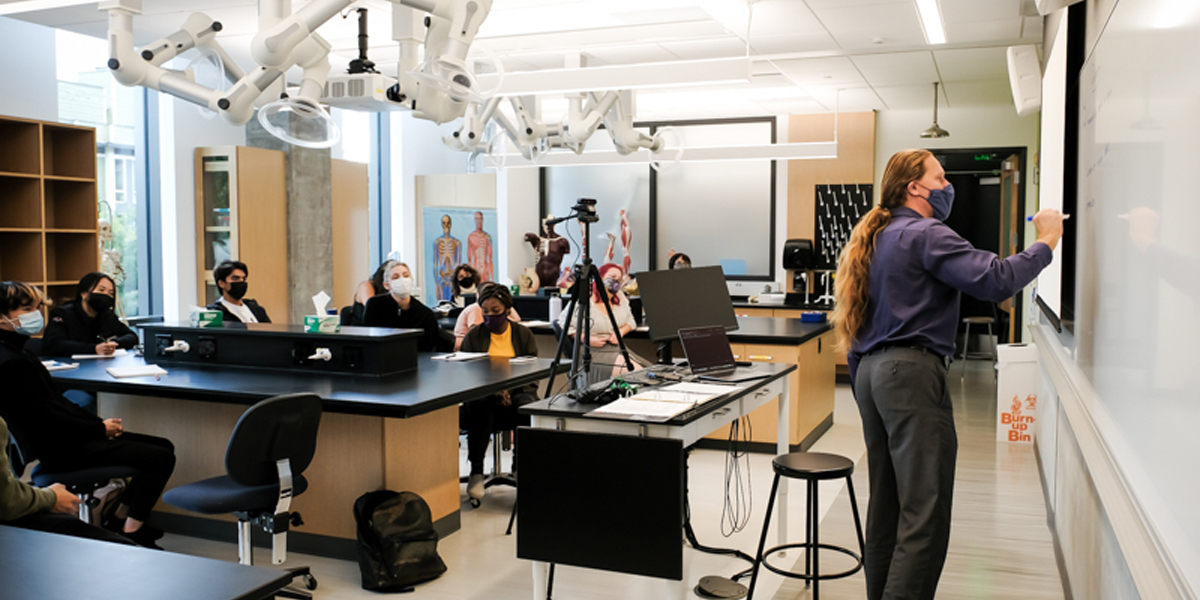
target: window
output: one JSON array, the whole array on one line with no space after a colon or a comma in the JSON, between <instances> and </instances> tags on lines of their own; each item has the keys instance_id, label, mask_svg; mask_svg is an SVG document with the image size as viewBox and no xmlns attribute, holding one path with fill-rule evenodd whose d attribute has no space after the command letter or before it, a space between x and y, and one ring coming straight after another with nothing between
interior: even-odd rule
<instances>
[{"instance_id":1,"label":"window","mask_svg":"<svg viewBox=\"0 0 1200 600\"><path fill-rule=\"evenodd\" d=\"M140 311L138 222L141 212L134 185L136 166L135 137L140 126L136 117L143 97L139 90L122 86L113 79L106 64L108 50L104 40L57 29L56 34L56 57L59 86L59 121L95 128L97 133L97 211L101 229L101 270L111 276L117 284L118 302L116 310L123 317L138 316Z\"/></svg>"}]
</instances>

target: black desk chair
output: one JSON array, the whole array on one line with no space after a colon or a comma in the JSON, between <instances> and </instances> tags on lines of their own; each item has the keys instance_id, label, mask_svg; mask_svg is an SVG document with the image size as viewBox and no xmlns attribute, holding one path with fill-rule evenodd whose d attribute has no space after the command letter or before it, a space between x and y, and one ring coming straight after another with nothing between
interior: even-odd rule
<instances>
[{"instance_id":1,"label":"black desk chair","mask_svg":"<svg viewBox=\"0 0 1200 600\"><path fill-rule=\"evenodd\" d=\"M163 500L173 506L204 514L234 513L238 520L239 563L252 566L251 524L256 524L272 535L273 564L282 564L286 558L286 534L290 525L301 525L300 515L289 511L291 498L305 492L308 484L302 473L310 464L314 456L318 429L322 411L320 398L313 394L293 394L268 399L255 404L241 416L229 440L225 462L227 474L175 488L163 494ZM307 567L288 568L293 577L301 577L308 590L316 589L317 583ZM276 595L293 598L311 598L310 594L283 589Z\"/></svg>"},{"instance_id":2,"label":"black desk chair","mask_svg":"<svg viewBox=\"0 0 1200 600\"><path fill-rule=\"evenodd\" d=\"M46 487L55 483L62 483L69 492L80 498L79 519L92 524L92 509L99 505L100 501L93 493L109 484L111 480L136 477L141 474L137 469L125 466L111 466L90 468L73 471L53 471L38 463L31 475L31 480L37 487ZM16 477L20 478L24 474L25 468L37 458L29 451L30 445L26 442L22 442L21 436L10 424L10 428L7 452L10 460L10 466Z\"/></svg>"}]
</instances>

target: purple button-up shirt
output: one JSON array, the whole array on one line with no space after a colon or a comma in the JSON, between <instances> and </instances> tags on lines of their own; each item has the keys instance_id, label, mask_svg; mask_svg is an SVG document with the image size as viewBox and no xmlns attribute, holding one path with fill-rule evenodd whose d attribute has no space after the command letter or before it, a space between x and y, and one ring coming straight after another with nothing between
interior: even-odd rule
<instances>
[{"instance_id":1,"label":"purple button-up shirt","mask_svg":"<svg viewBox=\"0 0 1200 600\"><path fill-rule=\"evenodd\" d=\"M853 380L860 358L875 348L893 345L921 346L940 356L951 356L954 351L960 305L960 293L965 292L984 301L999 302L1015 295L1035 278L1052 260L1052 250L1044 243L1035 243L1024 251L1004 259L991 252L977 249L941 221L923 217L912 209L901 207L891 210L892 218L888 226L878 233L870 268L870 294L865 321L848 356L850 373Z\"/></svg>"}]
</instances>

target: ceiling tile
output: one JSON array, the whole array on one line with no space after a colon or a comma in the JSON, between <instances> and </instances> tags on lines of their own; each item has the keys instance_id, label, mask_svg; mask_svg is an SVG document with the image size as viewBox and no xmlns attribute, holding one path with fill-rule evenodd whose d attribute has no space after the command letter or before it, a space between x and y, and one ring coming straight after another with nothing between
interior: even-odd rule
<instances>
[{"instance_id":1,"label":"ceiling tile","mask_svg":"<svg viewBox=\"0 0 1200 600\"><path fill-rule=\"evenodd\" d=\"M939 78L931 53L927 51L863 55L851 57L854 63L870 85L877 87L883 85L896 85L924 81L933 82Z\"/></svg>"},{"instance_id":2,"label":"ceiling tile","mask_svg":"<svg viewBox=\"0 0 1200 600\"><path fill-rule=\"evenodd\" d=\"M1022 0L940 0L942 19L945 24L964 22L1008 19L1020 17Z\"/></svg>"},{"instance_id":3,"label":"ceiling tile","mask_svg":"<svg viewBox=\"0 0 1200 600\"><path fill-rule=\"evenodd\" d=\"M760 0L752 4L752 16L751 39L765 37L811 33L825 33L825 27L804 3L794 0ZM744 25L734 33L744 33Z\"/></svg>"},{"instance_id":4,"label":"ceiling tile","mask_svg":"<svg viewBox=\"0 0 1200 600\"><path fill-rule=\"evenodd\" d=\"M965 43L1014 40L1020 37L1023 18L1017 17L1003 20L952 23L946 25L946 35L948 43Z\"/></svg>"},{"instance_id":5,"label":"ceiling tile","mask_svg":"<svg viewBox=\"0 0 1200 600\"><path fill-rule=\"evenodd\" d=\"M939 50L933 52L935 62L943 82L960 81L974 81L999 79L1008 81L1006 48L1001 47L990 48Z\"/></svg>"},{"instance_id":6,"label":"ceiling tile","mask_svg":"<svg viewBox=\"0 0 1200 600\"><path fill-rule=\"evenodd\" d=\"M824 86L859 86L866 85L865 81L849 58L842 57L799 59L773 61L774 65L783 73L799 85L807 87L811 85Z\"/></svg>"},{"instance_id":7,"label":"ceiling tile","mask_svg":"<svg viewBox=\"0 0 1200 600\"><path fill-rule=\"evenodd\" d=\"M825 32L755 38L751 38L751 47L759 54L781 54L811 52L834 50L838 49L838 43Z\"/></svg>"},{"instance_id":8,"label":"ceiling tile","mask_svg":"<svg viewBox=\"0 0 1200 600\"><path fill-rule=\"evenodd\" d=\"M813 11L830 32L842 49L869 48L877 37L901 45L923 45L925 41L915 3L909 1L898 3L859 5L845 5L841 3L821 8L813 7Z\"/></svg>"}]
</instances>

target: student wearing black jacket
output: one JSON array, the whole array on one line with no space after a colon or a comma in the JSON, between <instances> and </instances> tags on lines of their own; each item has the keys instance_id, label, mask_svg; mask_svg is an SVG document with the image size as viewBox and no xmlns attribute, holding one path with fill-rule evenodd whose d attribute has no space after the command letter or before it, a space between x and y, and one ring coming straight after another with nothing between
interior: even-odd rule
<instances>
[{"instance_id":1,"label":"student wearing black jacket","mask_svg":"<svg viewBox=\"0 0 1200 600\"><path fill-rule=\"evenodd\" d=\"M468 457L470 468L467 491L472 503L477 505L485 495L483 465L492 432L512 430L521 425L529 425L529 418L518 414L518 407L536 400L536 384L531 384L460 405L460 429L467 431ZM511 322L508 317L514 303L511 293L502 284L482 287L476 303L482 308L483 323L472 328L463 339L461 352L486 352L492 357L510 359L516 357L537 356L538 348L532 332L521 324ZM515 450L512 470L516 470Z\"/></svg>"},{"instance_id":2,"label":"student wearing black jacket","mask_svg":"<svg viewBox=\"0 0 1200 600\"><path fill-rule=\"evenodd\" d=\"M104 273L94 272L86 275L78 282L76 300L51 310L40 352L46 357L68 357L74 354L88 354L111 355L118 349L131 349L138 343L138 336L128 327L120 321L114 311L116 287L112 279Z\"/></svg>"},{"instance_id":3,"label":"student wearing black jacket","mask_svg":"<svg viewBox=\"0 0 1200 600\"><path fill-rule=\"evenodd\" d=\"M116 286L110 276L100 272L94 272L83 276L77 286L77 294L74 301L51 310L42 343L41 354L47 357L68 357L75 354L94 354L110 357L117 349L130 349L138 343L138 336L118 319L114 311ZM66 398L91 412L96 413L96 400L93 394L80 390L68 390L63 393Z\"/></svg>"},{"instance_id":4,"label":"student wearing black jacket","mask_svg":"<svg viewBox=\"0 0 1200 600\"><path fill-rule=\"evenodd\" d=\"M118 521L105 526L121 531L128 538L143 546L157 547L154 542L162 533L143 524L166 485L175 465L174 449L170 441L159 437L125 432L119 418L102 419L74 404L56 392L51 376L35 355L23 348L27 340L41 331L43 322L40 310L44 302L40 291L24 282L0 281L0 381L4 382L4 393L0 395L0 415L16 438L47 468L58 471L70 471L103 466L127 466L137 469L140 475L132 480L116 513Z\"/></svg>"},{"instance_id":5,"label":"student wearing black jacket","mask_svg":"<svg viewBox=\"0 0 1200 600\"><path fill-rule=\"evenodd\" d=\"M412 296L413 286L411 272L405 263L396 263L390 268L385 276L383 284L388 293L375 296L368 300L364 316L363 325L369 327L407 328L422 329L423 333L418 342L418 351L427 352L434 350L438 339L438 325L437 318L433 311Z\"/></svg>"},{"instance_id":6,"label":"student wearing black jacket","mask_svg":"<svg viewBox=\"0 0 1200 600\"><path fill-rule=\"evenodd\" d=\"M207 310L219 310L223 312L224 320L228 322L259 323L270 323L271 321L264 308L252 299L243 299L248 290L248 266L241 261L227 260L222 262L213 270L214 280L222 295L217 301L207 306Z\"/></svg>"}]
</instances>

